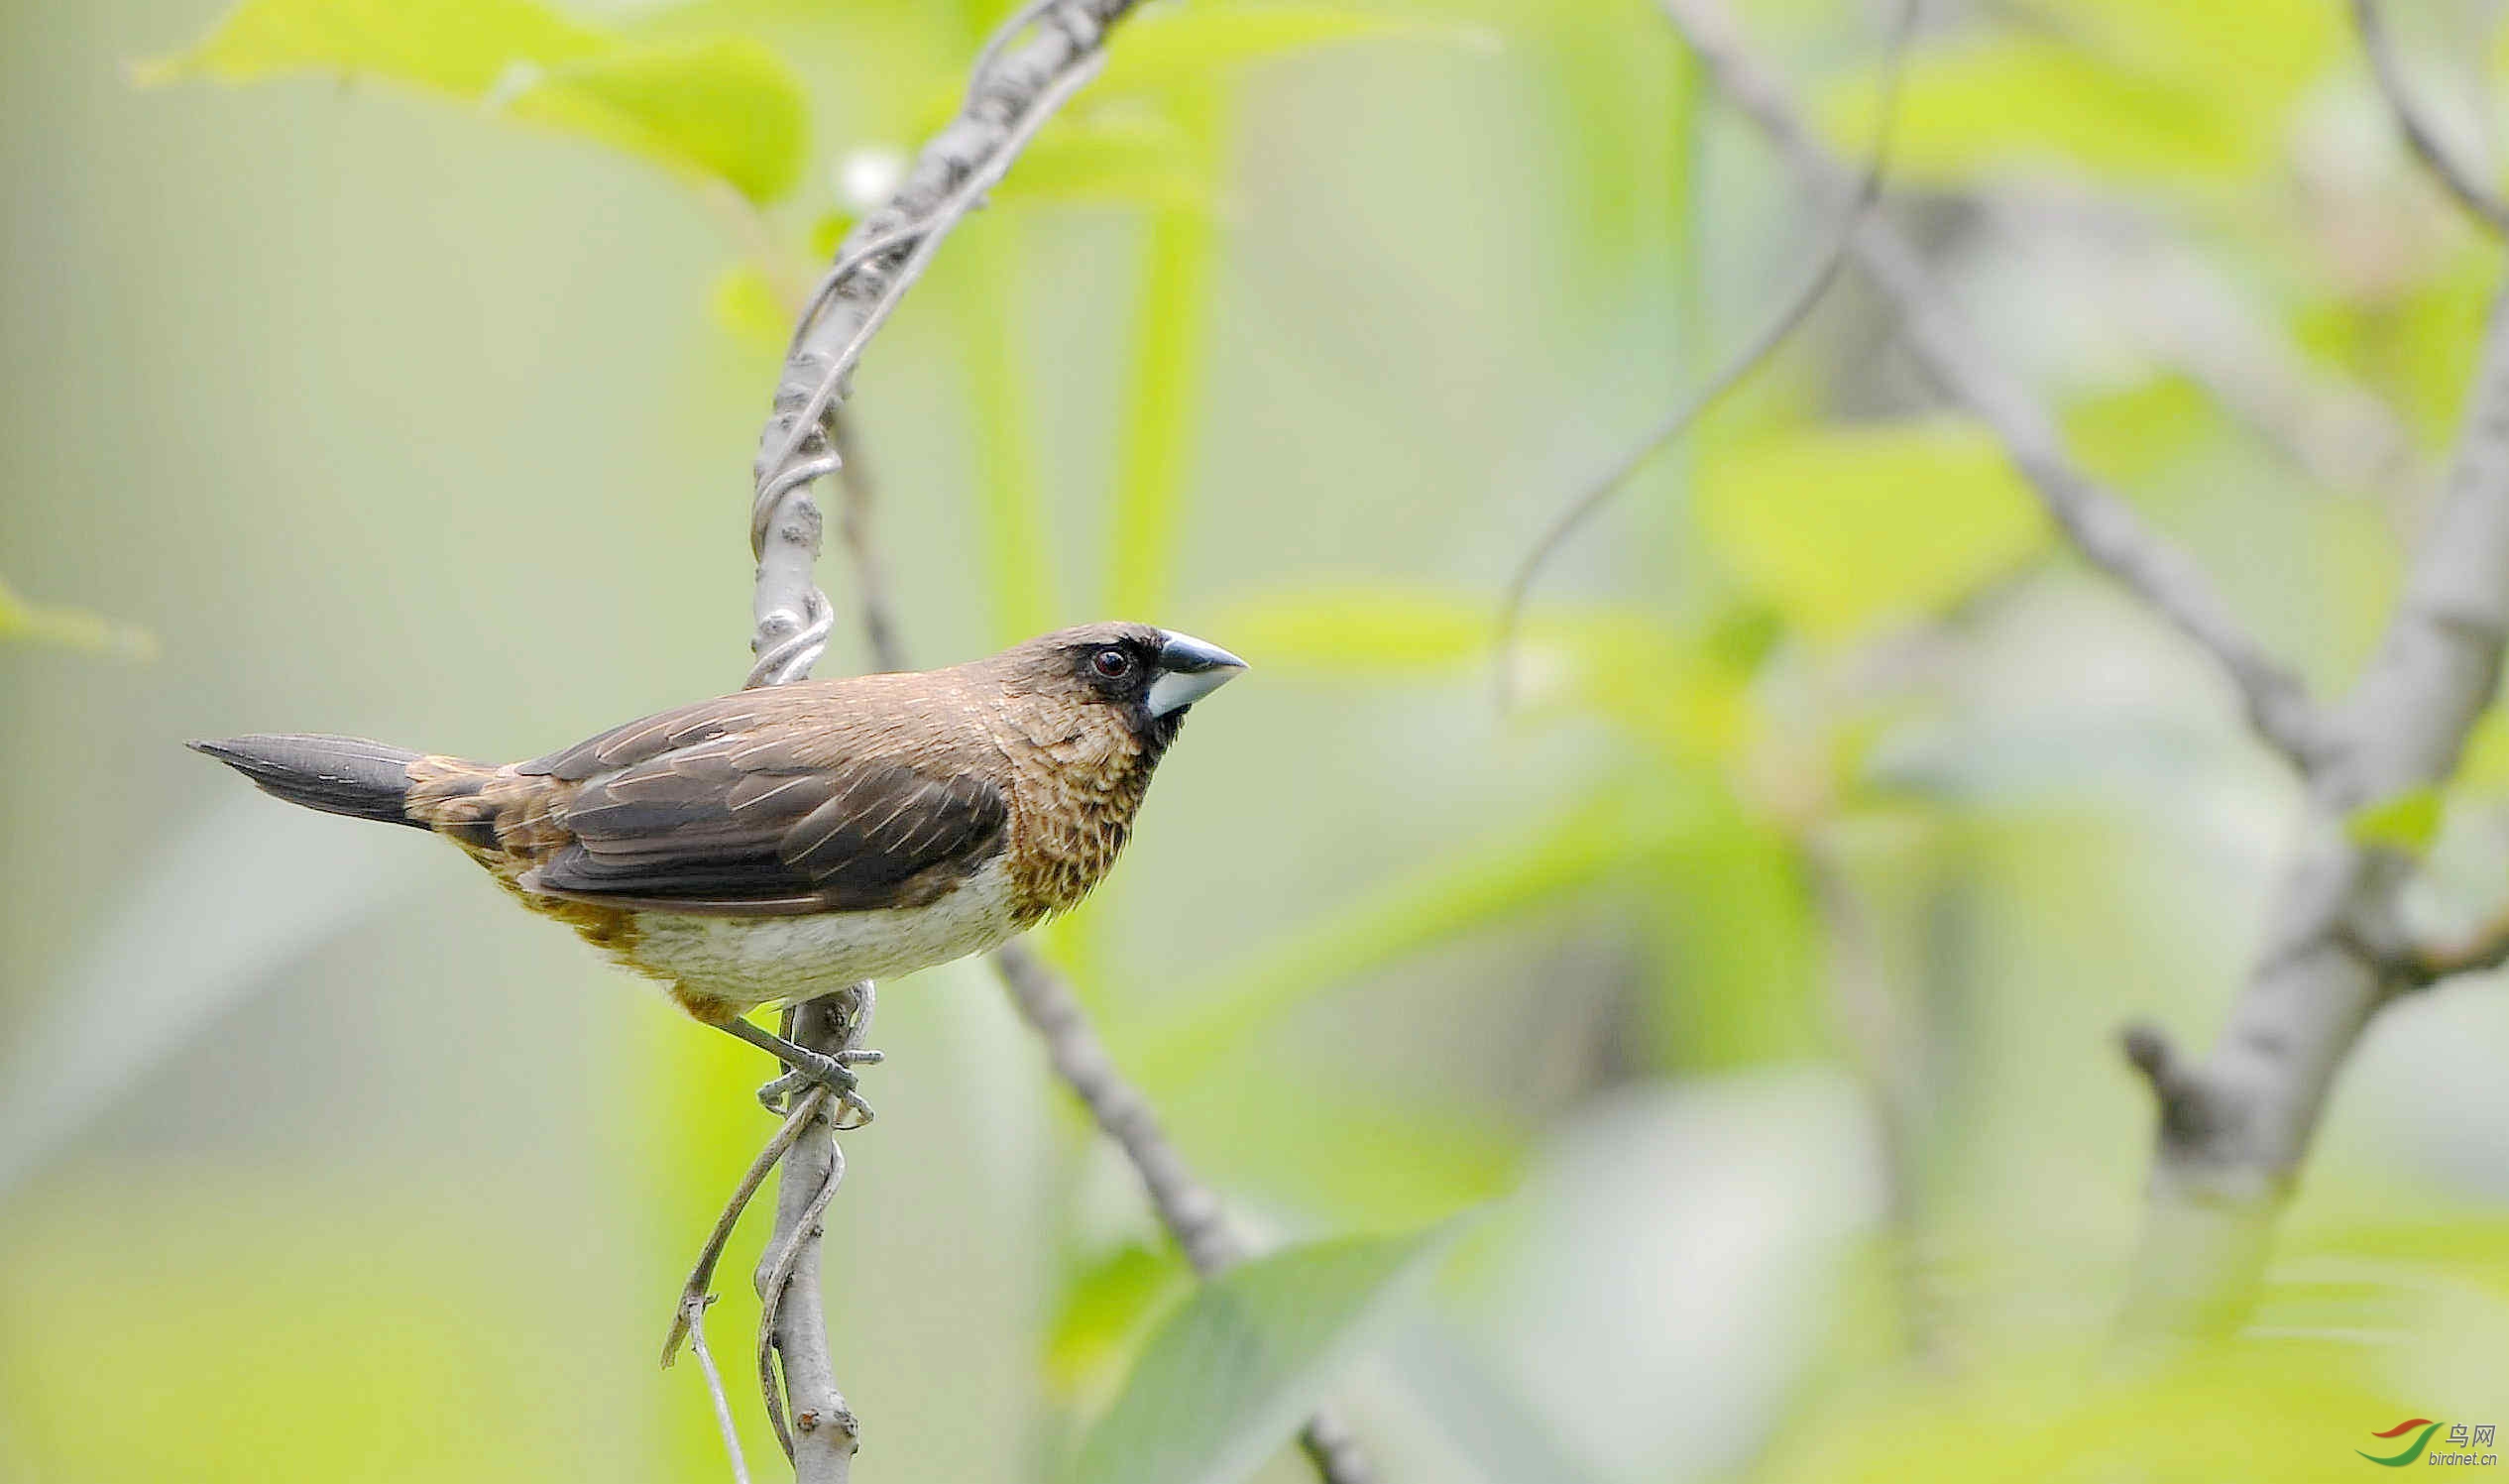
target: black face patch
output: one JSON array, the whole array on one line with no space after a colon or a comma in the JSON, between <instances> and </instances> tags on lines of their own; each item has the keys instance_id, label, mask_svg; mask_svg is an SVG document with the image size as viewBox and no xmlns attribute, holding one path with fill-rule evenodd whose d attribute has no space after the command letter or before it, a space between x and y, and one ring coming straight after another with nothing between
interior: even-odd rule
<instances>
[{"instance_id":1,"label":"black face patch","mask_svg":"<svg viewBox=\"0 0 2509 1484\"><path fill-rule=\"evenodd\" d=\"M1075 645L1068 653L1075 673L1089 693L1110 704L1146 710L1147 693L1159 674L1158 643L1131 635Z\"/></svg>"}]
</instances>

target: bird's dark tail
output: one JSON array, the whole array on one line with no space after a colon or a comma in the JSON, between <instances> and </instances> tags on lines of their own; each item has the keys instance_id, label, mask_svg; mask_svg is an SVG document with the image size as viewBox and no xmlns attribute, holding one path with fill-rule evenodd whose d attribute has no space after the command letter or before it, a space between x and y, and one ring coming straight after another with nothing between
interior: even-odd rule
<instances>
[{"instance_id":1,"label":"bird's dark tail","mask_svg":"<svg viewBox=\"0 0 2509 1484\"><path fill-rule=\"evenodd\" d=\"M194 741L188 745L237 769L268 794L308 808L363 819L427 828L424 822L409 818L404 808L411 781L407 767L422 754L370 741L327 735L252 735L217 741Z\"/></svg>"}]
</instances>

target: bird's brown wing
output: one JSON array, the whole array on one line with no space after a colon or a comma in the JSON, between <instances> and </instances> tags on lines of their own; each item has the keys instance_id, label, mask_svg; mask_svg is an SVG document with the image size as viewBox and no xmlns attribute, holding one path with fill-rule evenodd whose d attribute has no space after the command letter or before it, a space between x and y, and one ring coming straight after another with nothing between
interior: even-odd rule
<instances>
[{"instance_id":1,"label":"bird's brown wing","mask_svg":"<svg viewBox=\"0 0 2509 1484\"><path fill-rule=\"evenodd\" d=\"M517 773L579 782L605 771L651 760L675 750L756 729L775 730L806 724L808 711L828 704L823 695L833 688L823 683L755 690L687 705L623 724L573 745L514 766Z\"/></svg>"},{"instance_id":2,"label":"bird's brown wing","mask_svg":"<svg viewBox=\"0 0 2509 1484\"><path fill-rule=\"evenodd\" d=\"M945 747L867 748L861 755L833 757L828 726L812 725L809 706L743 695L636 722L520 769L584 782L557 811L557 821L575 840L522 878L525 889L605 903L720 915L767 915L918 905L936 898L1002 850L1009 809L999 788Z\"/></svg>"}]
</instances>

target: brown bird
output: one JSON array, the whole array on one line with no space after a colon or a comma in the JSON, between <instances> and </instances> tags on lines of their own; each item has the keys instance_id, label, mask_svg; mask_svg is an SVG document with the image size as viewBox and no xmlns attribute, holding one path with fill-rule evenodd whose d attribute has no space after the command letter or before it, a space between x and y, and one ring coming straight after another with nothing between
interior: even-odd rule
<instances>
[{"instance_id":1,"label":"brown bird","mask_svg":"<svg viewBox=\"0 0 2509 1484\"><path fill-rule=\"evenodd\" d=\"M925 672L882 673L752 690L645 717L533 760L501 766L330 735L256 735L189 744L236 768L269 794L316 810L432 830L454 841L533 910L564 922L619 962L662 981L687 1013L775 1054L794 1070L761 1092L770 1099L807 1079L855 1101L847 1059L815 1054L741 1018L758 1005L795 1001L984 952L1084 898L1120 853L1152 775L1192 705L1246 668L1233 654L1198 639L1133 623L1064 628L970 663Z\"/></svg>"}]
</instances>

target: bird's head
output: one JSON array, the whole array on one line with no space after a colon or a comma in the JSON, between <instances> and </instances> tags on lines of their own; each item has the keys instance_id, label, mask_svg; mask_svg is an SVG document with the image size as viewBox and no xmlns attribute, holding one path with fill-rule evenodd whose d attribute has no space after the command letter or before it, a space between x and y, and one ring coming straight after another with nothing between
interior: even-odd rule
<instances>
[{"instance_id":1,"label":"bird's head","mask_svg":"<svg viewBox=\"0 0 2509 1484\"><path fill-rule=\"evenodd\" d=\"M1222 648L1191 636L1136 623L1102 623L1067 628L1021 643L997 658L1010 666L1023 688L1112 710L1155 752L1172 741L1189 707L1246 669L1245 662Z\"/></svg>"}]
</instances>

